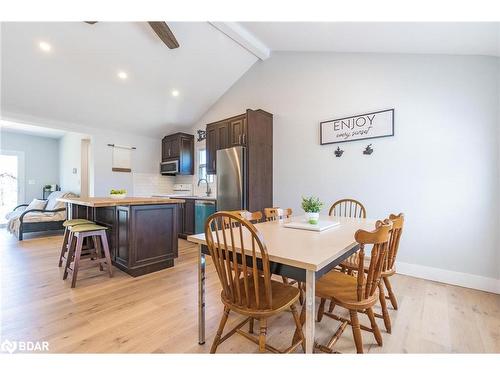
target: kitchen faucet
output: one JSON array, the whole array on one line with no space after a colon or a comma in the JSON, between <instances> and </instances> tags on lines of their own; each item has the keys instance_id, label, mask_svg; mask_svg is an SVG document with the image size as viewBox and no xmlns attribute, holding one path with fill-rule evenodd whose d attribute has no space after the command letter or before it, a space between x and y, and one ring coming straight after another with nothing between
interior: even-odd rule
<instances>
[{"instance_id":1,"label":"kitchen faucet","mask_svg":"<svg viewBox=\"0 0 500 375\"><path fill-rule=\"evenodd\" d=\"M209 196L210 196L211 192L211 188L210 188L208 180L206 178L202 178L200 179L199 180L197 186L199 187L201 182L204 181L205 181L207 189L206 191L206 195Z\"/></svg>"}]
</instances>

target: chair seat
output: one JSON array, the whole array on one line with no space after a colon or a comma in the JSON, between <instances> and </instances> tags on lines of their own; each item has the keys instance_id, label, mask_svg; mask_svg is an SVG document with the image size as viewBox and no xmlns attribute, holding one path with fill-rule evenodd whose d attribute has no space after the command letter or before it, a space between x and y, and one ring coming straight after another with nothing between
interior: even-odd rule
<instances>
[{"instance_id":1,"label":"chair seat","mask_svg":"<svg viewBox=\"0 0 500 375\"><path fill-rule=\"evenodd\" d=\"M357 253L352 255L351 256L340 263L340 266L342 266L354 271L358 270L358 257ZM370 258L366 257L364 260L364 265L365 273L368 269L370 264Z\"/></svg>"},{"instance_id":2,"label":"chair seat","mask_svg":"<svg viewBox=\"0 0 500 375\"><path fill-rule=\"evenodd\" d=\"M95 223L86 219L71 219L63 222L63 225L64 227L77 225L86 224L93 224Z\"/></svg>"},{"instance_id":3,"label":"chair seat","mask_svg":"<svg viewBox=\"0 0 500 375\"><path fill-rule=\"evenodd\" d=\"M358 302L357 281L357 276L351 276L335 270L332 270L320 278L316 283L316 296L326 299L333 299L335 303L349 309L356 309L357 307L375 304L378 298L378 293L374 293L373 296L362 300L362 302Z\"/></svg>"},{"instance_id":4,"label":"chair seat","mask_svg":"<svg viewBox=\"0 0 500 375\"><path fill-rule=\"evenodd\" d=\"M257 311L257 302L255 294L254 281L253 279L248 279L249 302L250 306L248 308L246 298L243 298L242 304L235 305L224 297L224 292L222 291L221 296L223 303L235 311L245 315L254 316L264 316L268 314L274 314L285 309L298 300L300 292L298 288L271 279L272 306L264 311L260 310ZM258 277L259 287L259 298L262 307L262 302L267 300L265 293L264 277ZM244 281L241 277L239 281L241 291L245 290ZM245 296L243 291L242 295Z\"/></svg>"},{"instance_id":5,"label":"chair seat","mask_svg":"<svg viewBox=\"0 0 500 375\"><path fill-rule=\"evenodd\" d=\"M106 230L107 230L107 227L98 225L96 224L83 224L81 225L76 225L71 227L71 232L76 233L93 231Z\"/></svg>"},{"instance_id":6,"label":"chair seat","mask_svg":"<svg viewBox=\"0 0 500 375\"><path fill-rule=\"evenodd\" d=\"M357 259L352 256L351 256L340 263L341 268L342 266L350 270L356 271L358 270L358 266ZM364 272L367 273L369 269L370 263L370 258L365 258L364 261ZM382 276L390 276L394 274L395 273L395 269L391 269L386 271L382 271Z\"/></svg>"}]
</instances>

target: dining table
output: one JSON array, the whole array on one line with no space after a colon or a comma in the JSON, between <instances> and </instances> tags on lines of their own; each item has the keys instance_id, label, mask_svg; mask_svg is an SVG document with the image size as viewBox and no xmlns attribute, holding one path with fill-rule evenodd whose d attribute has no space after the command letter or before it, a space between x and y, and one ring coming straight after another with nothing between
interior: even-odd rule
<instances>
[{"instance_id":1,"label":"dining table","mask_svg":"<svg viewBox=\"0 0 500 375\"><path fill-rule=\"evenodd\" d=\"M263 222L254 225L262 237L266 246L272 274L284 276L305 283L305 324L306 353L313 353L315 336L315 281L331 270L360 248L354 237L356 230L374 230L376 220L371 219L351 218L328 216L320 216L320 223L332 222L338 224L330 228L320 231L291 228L284 225L291 222L296 223L304 222L306 218L297 216L283 220ZM187 236L188 241L198 244L198 341L200 345L205 343L205 308L206 255L210 255L204 233ZM245 251L252 251L249 246ZM257 252L257 258L261 254Z\"/></svg>"}]
</instances>

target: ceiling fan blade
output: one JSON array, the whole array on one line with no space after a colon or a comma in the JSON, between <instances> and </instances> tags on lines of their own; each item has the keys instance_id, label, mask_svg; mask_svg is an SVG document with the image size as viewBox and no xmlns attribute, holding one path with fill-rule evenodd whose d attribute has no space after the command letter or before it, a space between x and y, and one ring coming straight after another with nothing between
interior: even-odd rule
<instances>
[{"instance_id":1,"label":"ceiling fan blade","mask_svg":"<svg viewBox=\"0 0 500 375\"><path fill-rule=\"evenodd\" d=\"M168 48L173 49L177 48L180 46L176 39L174 35L166 23L167 22L148 22L151 27L162 41L166 44Z\"/></svg>"},{"instance_id":2,"label":"ceiling fan blade","mask_svg":"<svg viewBox=\"0 0 500 375\"><path fill-rule=\"evenodd\" d=\"M98 22L99 21L83 21L86 23L92 25Z\"/></svg>"}]
</instances>

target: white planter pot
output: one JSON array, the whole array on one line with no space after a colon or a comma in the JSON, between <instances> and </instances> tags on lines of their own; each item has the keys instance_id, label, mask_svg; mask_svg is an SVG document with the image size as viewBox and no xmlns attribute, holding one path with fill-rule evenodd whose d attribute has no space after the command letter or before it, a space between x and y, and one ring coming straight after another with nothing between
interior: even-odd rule
<instances>
[{"instance_id":1,"label":"white planter pot","mask_svg":"<svg viewBox=\"0 0 500 375\"><path fill-rule=\"evenodd\" d=\"M306 221L310 224L317 224L319 219L319 213L307 212L305 214Z\"/></svg>"}]
</instances>

